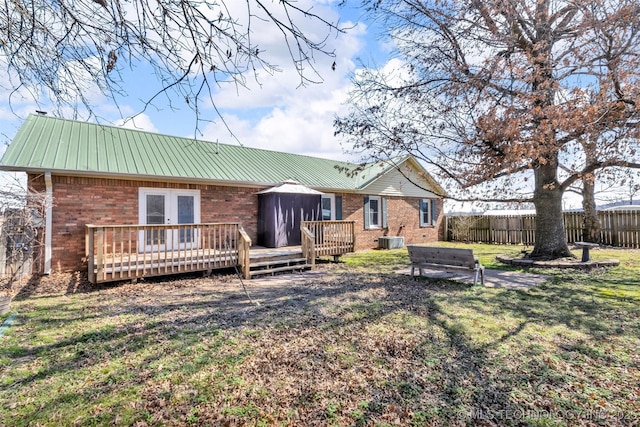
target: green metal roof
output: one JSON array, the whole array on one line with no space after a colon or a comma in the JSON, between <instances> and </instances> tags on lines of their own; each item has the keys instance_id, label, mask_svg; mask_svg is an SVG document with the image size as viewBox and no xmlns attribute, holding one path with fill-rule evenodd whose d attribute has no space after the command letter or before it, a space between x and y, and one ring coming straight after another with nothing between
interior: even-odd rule
<instances>
[{"instance_id":1,"label":"green metal roof","mask_svg":"<svg viewBox=\"0 0 640 427\"><path fill-rule=\"evenodd\" d=\"M343 162L287 153L229 145L96 124L35 115L30 115L19 130L0 162L0 169L18 171L51 171L55 173L66 172L76 174L114 175L163 178L168 179L220 181L225 182L272 185L288 180L294 180L311 187L333 189L356 190L356 179L338 170L335 166L353 169L358 165Z\"/></svg>"},{"instance_id":2,"label":"green metal roof","mask_svg":"<svg viewBox=\"0 0 640 427\"><path fill-rule=\"evenodd\" d=\"M172 180L200 181L267 186L271 186L291 179L312 188L354 191L362 188L409 157L389 162L366 165L354 177L339 169L355 170L359 165L307 156L217 143L122 128L37 115L30 115L25 121L0 161L0 170L35 172L49 171L59 174L83 175Z\"/></svg>"}]
</instances>

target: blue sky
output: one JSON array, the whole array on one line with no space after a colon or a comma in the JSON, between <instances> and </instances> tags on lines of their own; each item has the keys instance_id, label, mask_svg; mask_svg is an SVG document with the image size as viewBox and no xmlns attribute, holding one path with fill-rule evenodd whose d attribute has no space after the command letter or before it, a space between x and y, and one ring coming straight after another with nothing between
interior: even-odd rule
<instances>
[{"instance_id":1,"label":"blue sky","mask_svg":"<svg viewBox=\"0 0 640 427\"><path fill-rule=\"evenodd\" d=\"M339 0L299 0L298 5L312 7L314 12L330 21L339 21L346 27L353 27L344 34L327 39L327 47L335 51L336 58L317 55L315 65L322 75L323 83L299 87L299 79L275 27L269 26L257 29L260 47L266 49L271 61L279 65L283 71L272 76L260 75L261 86L254 84L252 76L246 76L251 85L249 89L228 85L220 87L215 94L215 102L234 135L233 137L212 108L203 109L201 118L213 120L207 124L200 124L201 134L195 135L195 115L178 96L172 99L173 110L163 96L126 126L166 134L248 146L341 160L358 160L357 156L346 154L339 140L333 134L333 119L346 111L345 101L351 84L350 79L361 63L375 67L385 67L391 59L392 46L379 41L379 30L363 19L361 11L352 6L360 1L348 1L346 7L338 6ZM117 109L112 101L96 91L87 93L103 123L120 124L122 116L129 116L141 111L145 101L161 88L148 65L140 64L124 76L126 96L119 99ZM27 115L38 110L53 111L50 105L36 103L35 99L14 97L11 106L7 102L10 92L5 77L0 76L0 156ZM325 30L316 24L310 23L304 29L312 34L326 34ZM568 194L569 206L578 206L580 199ZM76 118L70 110L65 118ZM335 71L331 66L335 59Z\"/></svg>"},{"instance_id":2,"label":"blue sky","mask_svg":"<svg viewBox=\"0 0 640 427\"><path fill-rule=\"evenodd\" d=\"M201 126L198 138L222 143L241 144L248 146L344 160L356 159L345 154L339 142L333 135L333 117L343 111L351 76L360 62L383 65L390 52L389 48L378 42L374 31L362 21L360 10L348 7L339 7L335 0L302 0L313 4L313 10L331 21L339 20L346 26L356 25L346 33L326 41L336 54L335 58L318 55L315 64L322 75L323 83L300 87L292 64L288 59L283 45L278 47L276 34L266 34L267 28L261 30L260 37L265 40L274 40L273 44L261 43L283 71L272 76L261 76L262 87L253 83L253 76L247 76L251 89L238 88L233 85L222 86L216 93L215 102L235 137L230 134L212 108L205 108L201 116L213 122ZM142 110L143 102L159 90L161 84L154 78L150 67L141 64L125 76L127 96L118 100L119 110L115 108L114 103L97 92L88 94L102 122L120 124L121 115L129 116ZM180 99L172 98L173 110L165 98L162 96L127 126L170 135L194 137L195 115ZM14 135L26 116L38 109L52 112L52 107L42 104L38 106L33 99L15 99L10 108L7 102L8 92L5 87L0 102L0 130L1 152ZM74 118L73 112L69 111L66 118ZM335 59L336 65L335 72L330 67ZM318 27L310 27L309 31L319 31ZM274 26L270 31L277 32Z\"/></svg>"}]
</instances>

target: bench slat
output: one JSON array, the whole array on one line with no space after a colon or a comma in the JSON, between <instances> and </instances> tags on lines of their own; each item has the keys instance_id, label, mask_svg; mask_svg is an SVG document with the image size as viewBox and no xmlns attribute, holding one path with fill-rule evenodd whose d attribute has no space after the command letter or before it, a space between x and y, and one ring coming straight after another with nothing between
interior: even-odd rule
<instances>
[{"instance_id":1,"label":"bench slat","mask_svg":"<svg viewBox=\"0 0 640 427\"><path fill-rule=\"evenodd\" d=\"M423 268L445 270L463 270L475 272L474 285L477 283L478 275L480 275L482 284L484 284L484 268L474 256L472 249L460 248L451 248L435 247L412 245L407 245L408 252L411 262L411 273L413 277L415 267L419 268L421 273Z\"/></svg>"},{"instance_id":2,"label":"bench slat","mask_svg":"<svg viewBox=\"0 0 640 427\"><path fill-rule=\"evenodd\" d=\"M475 268L476 260L471 249L459 248L443 248L437 247L415 246L411 245L411 247L407 246L410 258L412 262L430 262L436 264L443 264L471 268Z\"/></svg>"}]
</instances>

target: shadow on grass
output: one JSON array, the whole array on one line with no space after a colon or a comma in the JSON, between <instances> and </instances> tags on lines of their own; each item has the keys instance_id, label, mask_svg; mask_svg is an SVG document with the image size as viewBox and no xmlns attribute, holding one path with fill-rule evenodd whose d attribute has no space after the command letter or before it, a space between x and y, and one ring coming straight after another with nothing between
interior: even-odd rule
<instances>
[{"instance_id":1,"label":"shadow on grass","mask_svg":"<svg viewBox=\"0 0 640 427\"><path fill-rule=\"evenodd\" d=\"M119 304L98 305L98 300L87 301L97 306L87 308L84 304L49 304L47 313L25 319L33 335L50 334L64 336L49 343L34 343L28 347L12 347L0 351L3 357L30 362L30 356L47 359L47 363L35 372L21 375L2 390L19 386L31 388L55 378L73 377L77 383L95 367L129 359L134 363L103 370L105 374L89 380L93 391L85 393L81 390L74 395L54 393L40 408L37 419L44 419L62 404L87 405L97 397L119 392L116 385L140 384L163 375L188 377L212 369L228 375L250 355L263 353L269 346L247 347L247 343L235 343L240 330L257 329L263 339L274 340L281 346L295 329L295 335L318 335L316 347L308 349L307 357L316 363L322 377L332 370L333 359L322 346L341 330L361 331L401 312L417 316L438 333L419 333L407 344L393 334L381 337L379 344L370 349L364 348L357 355L365 367L369 362L370 350L376 353L376 362L388 367L391 374L374 382L358 397L363 406L360 418L371 420L380 419L403 407L407 414L419 411L419 417L455 418L473 408L487 408L491 405L508 405L508 392L481 369L488 361L487 351L475 345L454 325L450 325L424 285L392 276L343 275L337 280L314 284L278 285L253 291L248 283L252 297L260 302L260 306L251 305L238 287L219 291L213 299L201 294L191 301L176 296L176 301L131 298ZM442 387L435 390L429 380L414 369L427 359L436 361L439 367L432 369L441 377ZM297 400L314 399L326 392L310 383L300 390ZM304 421L325 417L323 406L315 404L300 414ZM367 293L372 287L388 296L383 301L358 295ZM200 364L194 358L204 342L209 356ZM426 399L437 401L437 412L431 413L422 407ZM334 308L326 305L333 300L341 301ZM301 378L310 373L299 367ZM357 348L361 342L346 340ZM361 315L353 316L357 310L362 310Z\"/></svg>"},{"instance_id":2,"label":"shadow on grass","mask_svg":"<svg viewBox=\"0 0 640 427\"><path fill-rule=\"evenodd\" d=\"M90 283L85 272L76 271L70 274L64 273L57 273L49 275L33 274L24 285L20 286L14 298L17 301L22 301L30 298L42 296L51 297L56 297L60 295L89 294L102 291L106 289L114 289L126 286L132 284L131 280L127 280L99 283ZM141 284L169 283L182 280L196 279L200 279L204 277L204 272L192 272L188 273L178 273L170 275L146 277L138 279ZM233 268L216 270L214 277L230 280L237 276Z\"/></svg>"},{"instance_id":3,"label":"shadow on grass","mask_svg":"<svg viewBox=\"0 0 640 427\"><path fill-rule=\"evenodd\" d=\"M513 400L514 388L528 383L540 387L569 380L541 361L540 349L533 343L521 349L526 361L520 371L512 371L496 355L503 344L519 337L529 324L575 327L597 339L615 333L608 316L620 315L621 308L608 308L605 300L595 299L589 289L552 283L543 288L526 291L487 290L449 281L417 280L392 274L345 273L330 279L317 278L300 283L294 281L258 287L246 282L247 290L259 306L249 303L238 281L193 294L182 288L168 295L151 285L149 292L127 297L127 286L118 283L108 288L122 288L122 294L103 294L72 279L65 288L68 295L85 292L76 299L46 302L38 313L24 313L24 323L33 337L52 335L54 339L41 339L0 349L0 357L12 359L12 381L0 387L1 394L41 387L40 410L20 418L24 424L44 422L63 405L87 408L75 416L87 419L89 410L104 401L106 412L94 415L108 424L131 403L126 390L142 388L136 395L139 414L126 421L133 423L149 415L156 423L175 422L198 408L200 421L213 420L225 408L242 414L241 408L263 408L246 412L247 424L292 412L292 424L337 423L360 425L383 423L464 425L491 414L534 409L530 401ZM487 315L507 314L522 320L483 341L476 339L444 301L467 306ZM599 352L579 343L569 343L561 350L600 357ZM26 368L33 360L30 355L47 361L35 370ZM75 397L63 390L65 382L74 385ZM518 420L499 419L501 425L518 424ZM187 389L180 396L173 388Z\"/></svg>"},{"instance_id":4,"label":"shadow on grass","mask_svg":"<svg viewBox=\"0 0 640 427\"><path fill-rule=\"evenodd\" d=\"M623 291L613 290L620 287L640 288L640 280L628 280L624 281L606 280L606 286L601 286L597 278L591 278L588 274L575 272L571 275L565 274L553 277L543 285L526 290L503 291L491 295L493 310L510 313L514 316L528 319L529 321L549 326L560 325L579 331L595 339L605 339L613 335L618 335L638 326L638 315L640 299ZM476 300L477 305L486 304L487 298ZM621 316L621 312L629 315ZM619 322L611 321L618 318ZM475 297L469 296L470 301Z\"/></svg>"}]
</instances>

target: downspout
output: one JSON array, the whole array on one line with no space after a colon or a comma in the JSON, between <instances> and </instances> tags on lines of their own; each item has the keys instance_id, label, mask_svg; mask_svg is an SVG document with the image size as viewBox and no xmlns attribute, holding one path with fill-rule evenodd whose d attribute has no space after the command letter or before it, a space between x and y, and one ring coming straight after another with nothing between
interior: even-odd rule
<instances>
[{"instance_id":1,"label":"downspout","mask_svg":"<svg viewBox=\"0 0 640 427\"><path fill-rule=\"evenodd\" d=\"M48 275L51 271L52 255L52 208L53 194L51 174L51 171L46 171L44 176L45 180L46 193L45 196L45 237L44 260L44 269L43 273Z\"/></svg>"}]
</instances>

